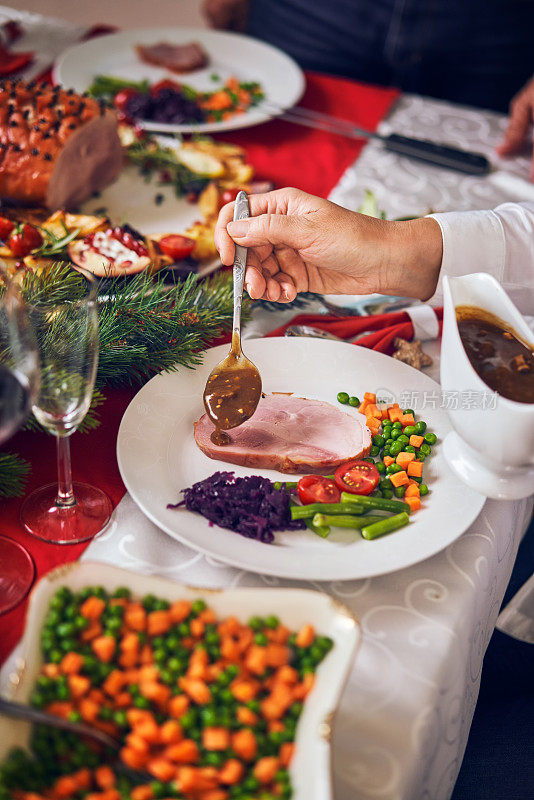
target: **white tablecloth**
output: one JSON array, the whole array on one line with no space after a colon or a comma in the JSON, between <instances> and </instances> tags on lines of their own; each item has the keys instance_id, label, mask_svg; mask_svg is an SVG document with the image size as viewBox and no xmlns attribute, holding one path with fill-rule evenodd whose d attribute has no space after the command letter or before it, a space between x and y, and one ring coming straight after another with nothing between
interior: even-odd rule
<instances>
[{"instance_id":1,"label":"white tablecloth","mask_svg":"<svg viewBox=\"0 0 534 800\"><path fill-rule=\"evenodd\" d=\"M482 661L512 569L520 540L530 518L533 503L487 501L478 519L452 546L423 563L390 575L360 581L312 584L338 597L357 613L363 628L363 643L344 693L335 725L333 760L336 800L448 800L459 770L478 693ZM414 164L382 150L372 142L330 195L339 203L356 209L367 187L377 192L381 205L392 217L458 208L490 207L505 199L521 199L523 190L528 197L528 185L513 173L528 174L525 163L514 163L508 173L499 172L485 179L467 177ZM127 494L117 508L110 529L90 545L82 558L105 561L207 587L246 585L282 585L288 582L227 567L170 539L145 518ZM414 97L403 98L384 127L411 132L490 152L504 125L503 118ZM247 335L260 335L280 324L289 312L272 314L262 311L255 314ZM439 376L439 348L436 342L424 346L436 359L430 375Z\"/></svg>"}]
</instances>

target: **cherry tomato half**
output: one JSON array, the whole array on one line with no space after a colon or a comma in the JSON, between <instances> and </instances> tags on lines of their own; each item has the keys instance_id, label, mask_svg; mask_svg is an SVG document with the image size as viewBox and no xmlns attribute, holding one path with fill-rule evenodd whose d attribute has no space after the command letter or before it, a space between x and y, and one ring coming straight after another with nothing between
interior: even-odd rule
<instances>
[{"instance_id":1,"label":"cherry tomato half","mask_svg":"<svg viewBox=\"0 0 534 800\"><path fill-rule=\"evenodd\" d=\"M379 473L374 464L363 460L355 460L339 466L335 473L334 479L337 486L342 491L354 494L367 495L371 493L379 483L380 477Z\"/></svg>"},{"instance_id":2,"label":"cherry tomato half","mask_svg":"<svg viewBox=\"0 0 534 800\"><path fill-rule=\"evenodd\" d=\"M340 501L341 495L340 491L332 479L321 476L305 476L299 480L297 488L300 500L304 506L313 503L336 503Z\"/></svg>"},{"instance_id":3,"label":"cherry tomato half","mask_svg":"<svg viewBox=\"0 0 534 800\"><path fill-rule=\"evenodd\" d=\"M34 226L27 224L23 224L14 228L8 239L7 244L15 257L25 257L33 250L41 246L43 240L41 234Z\"/></svg>"},{"instance_id":4,"label":"cherry tomato half","mask_svg":"<svg viewBox=\"0 0 534 800\"><path fill-rule=\"evenodd\" d=\"M15 224L11 220L5 217L0 217L0 238L5 242L14 228Z\"/></svg>"},{"instance_id":5,"label":"cherry tomato half","mask_svg":"<svg viewBox=\"0 0 534 800\"><path fill-rule=\"evenodd\" d=\"M126 107L130 98L138 95L139 93L136 89L130 88L124 88L118 92L115 96L113 100L113 106L121 112L126 112Z\"/></svg>"},{"instance_id":6,"label":"cherry tomato half","mask_svg":"<svg viewBox=\"0 0 534 800\"><path fill-rule=\"evenodd\" d=\"M172 234L164 237L158 242L161 252L177 261L185 258L190 255L194 248L196 243L194 239L176 234Z\"/></svg>"},{"instance_id":7,"label":"cherry tomato half","mask_svg":"<svg viewBox=\"0 0 534 800\"><path fill-rule=\"evenodd\" d=\"M153 97L157 96L162 89L169 88L173 89L179 93L182 89L182 85L179 83L171 79L164 79L150 86L150 93Z\"/></svg>"}]
</instances>

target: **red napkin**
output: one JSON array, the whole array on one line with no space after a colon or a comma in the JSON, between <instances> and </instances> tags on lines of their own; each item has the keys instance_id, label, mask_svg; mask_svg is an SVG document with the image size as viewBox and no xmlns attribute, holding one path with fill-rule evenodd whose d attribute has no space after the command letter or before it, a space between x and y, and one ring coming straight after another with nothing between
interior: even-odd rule
<instances>
[{"instance_id":1,"label":"red napkin","mask_svg":"<svg viewBox=\"0 0 534 800\"><path fill-rule=\"evenodd\" d=\"M387 354L391 354L393 350L393 342L396 336L410 341L413 337L414 331L412 322L406 310L392 313L370 316L333 316L318 314L300 314L285 325L271 332L266 336L283 336L287 328L294 325L306 325L318 328L344 339L351 339L361 334L368 333L357 341L356 344ZM443 309L438 307L435 311L439 324L439 331L441 336L442 327Z\"/></svg>"}]
</instances>

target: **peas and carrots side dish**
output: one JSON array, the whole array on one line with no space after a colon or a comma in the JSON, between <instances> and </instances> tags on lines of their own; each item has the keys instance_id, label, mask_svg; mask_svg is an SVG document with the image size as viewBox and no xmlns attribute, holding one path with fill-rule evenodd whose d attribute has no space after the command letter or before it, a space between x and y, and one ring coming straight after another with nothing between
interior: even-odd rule
<instances>
[{"instance_id":1,"label":"peas and carrots side dish","mask_svg":"<svg viewBox=\"0 0 534 800\"><path fill-rule=\"evenodd\" d=\"M313 686L315 670L333 646L331 638L318 635L310 624L293 633L275 616L253 617L245 625L232 616L219 620L203 600L170 602L148 595L140 601L132 600L128 589L120 588L110 595L101 587L89 587L76 594L64 586L53 596L41 635L44 664L31 697L31 704L74 721L83 721L117 738L122 744L120 756L125 765L153 776L150 782L133 786L123 774L116 774L106 762L110 755L70 733L35 725L31 740L31 753L20 748L12 752L0 769L0 800L103 800L177 798L192 800L283 800L292 794L289 772L297 724L306 697Z\"/></svg>"}]
</instances>

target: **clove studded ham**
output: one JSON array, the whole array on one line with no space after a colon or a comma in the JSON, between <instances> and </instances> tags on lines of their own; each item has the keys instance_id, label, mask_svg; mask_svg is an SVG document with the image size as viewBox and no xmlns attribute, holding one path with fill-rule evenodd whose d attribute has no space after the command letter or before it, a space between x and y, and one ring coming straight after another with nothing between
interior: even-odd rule
<instances>
[{"instance_id":1,"label":"clove studded ham","mask_svg":"<svg viewBox=\"0 0 534 800\"><path fill-rule=\"evenodd\" d=\"M108 110L96 100L59 87L11 80L0 81L0 196L27 204L42 204L53 210L74 208L95 192L110 184L118 175L122 166L122 149L117 130L117 122L114 112Z\"/></svg>"},{"instance_id":2,"label":"clove studded ham","mask_svg":"<svg viewBox=\"0 0 534 800\"><path fill-rule=\"evenodd\" d=\"M231 442L223 446L214 445L210 438L215 427L206 414L194 424L194 435L197 446L210 458L249 467L273 469L288 473L324 473L332 470L343 462L367 456L371 445L371 436L362 415L347 413L323 401L311 400L284 394L273 394L262 397L253 416L240 426L229 431Z\"/></svg>"}]
</instances>

